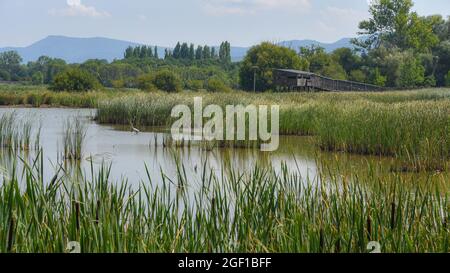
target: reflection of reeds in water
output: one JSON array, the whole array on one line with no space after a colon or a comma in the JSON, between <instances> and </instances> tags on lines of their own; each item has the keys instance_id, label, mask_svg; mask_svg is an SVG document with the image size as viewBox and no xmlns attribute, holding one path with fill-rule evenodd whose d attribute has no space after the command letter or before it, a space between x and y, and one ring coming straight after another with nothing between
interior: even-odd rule
<instances>
[{"instance_id":1,"label":"reflection of reeds in water","mask_svg":"<svg viewBox=\"0 0 450 273\"><path fill-rule=\"evenodd\" d=\"M2 115L0 119L0 147L11 150L16 151L20 150L25 151L32 149L32 141L33 137L35 138L34 143L34 147L37 151L40 146L40 136L41 130L39 125L34 135L34 130L35 120L25 117L18 117L15 112L10 112Z\"/></svg>"},{"instance_id":2,"label":"reflection of reeds in water","mask_svg":"<svg viewBox=\"0 0 450 273\"><path fill-rule=\"evenodd\" d=\"M64 127L64 134L63 138L64 152L64 160L81 160L82 158L83 148L84 142L86 135L86 128L83 122L78 118L70 118L65 121Z\"/></svg>"},{"instance_id":3,"label":"reflection of reeds in water","mask_svg":"<svg viewBox=\"0 0 450 273\"><path fill-rule=\"evenodd\" d=\"M209 151L216 149L228 148L241 149L260 149L261 145L263 142L259 140L198 140L194 140L186 138L182 138L181 140L177 140L173 139L171 135L163 135L162 139L155 137L153 143L150 143L150 146L156 147L161 146L164 148L188 148L186 149L194 148L198 148L202 150Z\"/></svg>"},{"instance_id":4,"label":"reflection of reeds in water","mask_svg":"<svg viewBox=\"0 0 450 273\"><path fill-rule=\"evenodd\" d=\"M134 253L151 252L187 253L196 252L290 252L324 253L343 252L367 252L368 241L382 241L382 252L449 252L449 220L448 175L443 174L421 178L407 178L394 174L381 180L372 171L346 177L329 175L325 169L321 175L328 178L320 182L310 178L305 182L298 173L284 166L280 175L268 168L254 167L242 173L223 167L224 176L217 176L202 167L200 180L186 175L184 165L177 166L177 181L171 181L166 174L161 173L162 183L156 184L146 181L136 188L129 187L126 179L112 184L109 175L112 168L102 168L88 176L78 175L76 183L64 183L63 176L57 173L50 181L39 182L43 160L36 160L36 166L25 165L23 172L26 179L22 189L16 176L21 174L19 170L0 185L0 252L64 252L68 241L76 241L81 243L82 252L130 252ZM202 187L196 188L191 186L199 182Z\"/></svg>"}]
</instances>

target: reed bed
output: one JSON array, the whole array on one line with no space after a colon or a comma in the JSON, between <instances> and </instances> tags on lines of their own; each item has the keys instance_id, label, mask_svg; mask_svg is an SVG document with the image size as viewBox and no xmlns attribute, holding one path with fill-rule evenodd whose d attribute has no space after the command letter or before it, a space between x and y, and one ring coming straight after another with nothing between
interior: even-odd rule
<instances>
[{"instance_id":1,"label":"reed bed","mask_svg":"<svg viewBox=\"0 0 450 273\"><path fill-rule=\"evenodd\" d=\"M284 135L297 135L316 136L318 145L325 150L339 151L370 155L396 156L405 162L397 169L401 171L446 170L450 156L450 142L448 136L450 132L450 89L430 90L373 93L280 93L251 94L238 92L230 94L190 93L172 95L152 94L127 97L100 102L96 119L101 123L127 124L131 123L143 126L169 126L173 121L170 115L171 109L178 104L192 105L194 96L203 97L203 105L217 104L223 107L227 105L247 104L263 105L276 104L280 105L280 133Z\"/></svg>"},{"instance_id":2,"label":"reed bed","mask_svg":"<svg viewBox=\"0 0 450 273\"><path fill-rule=\"evenodd\" d=\"M109 179L110 168L103 168L69 181L63 172L57 172L51 181L43 181L39 158L32 163L4 178L0 186L0 252L32 253L67 252L68 242L79 242L83 253L107 253L111 252L130 253L162 252L166 253L253 252L336 253L365 252L369 241L379 241L383 252L450 252L449 226L450 212L447 177L443 174L425 177L421 181L392 174L389 179L381 179L368 170L365 175L335 176L325 168L322 172L322 182L307 179L307 184L297 172L284 168L280 175L268 168L256 168L238 174L224 165L223 172L227 174L219 177L202 169L201 187L193 193L191 187L194 182L183 173L184 166L179 165L177 179L171 180L161 172L162 184L154 184L152 176L141 182L139 189L129 186L126 179L117 184ZM22 172L26 179L21 185L16 178ZM370 171L375 166L367 166Z\"/></svg>"},{"instance_id":3,"label":"reed bed","mask_svg":"<svg viewBox=\"0 0 450 273\"><path fill-rule=\"evenodd\" d=\"M25 117L20 117L13 111L2 114L0 118L0 147L7 149L14 152L17 151L27 151L33 149L39 149L40 145L40 127L39 122L31 118ZM34 143L31 142L34 138Z\"/></svg>"},{"instance_id":4,"label":"reed bed","mask_svg":"<svg viewBox=\"0 0 450 273\"><path fill-rule=\"evenodd\" d=\"M136 90L109 89L78 93L74 92L54 92L47 89L46 86L33 86L9 84L0 84L0 106L15 106L40 107L62 107L85 108L94 108L98 106L98 101L107 99L116 98L136 93Z\"/></svg>"}]
</instances>

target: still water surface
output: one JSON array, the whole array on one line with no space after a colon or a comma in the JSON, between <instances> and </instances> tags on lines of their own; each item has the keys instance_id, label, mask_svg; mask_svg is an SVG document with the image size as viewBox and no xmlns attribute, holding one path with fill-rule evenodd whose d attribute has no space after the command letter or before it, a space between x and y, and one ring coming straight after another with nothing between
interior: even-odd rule
<instances>
[{"instance_id":1,"label":"still water surface","mask_svg":"<svg viewBox=\"0 0 450 273\"><path fill-rule=\"evenodd\" d=\"M85 140L83 159L80 164L82 170L86 173L90 173L91 163L95 170L105 166L111 166L111 180L117 183L126 180L132 185L138 185L143 181L149 181L146 169L147 165L152 182L161 182L161 171L170 179L175 181L177 177L177 161L185 167L187 177L191 182L200 183L204 163L206 162L207 172L213 171L219 178L222 174L223 164L230 163L232 168L238 172L244 172L250 170L256 165L267 168L271 167L279 173L284 163L290 171L295 172L305 179L313 180L318 172L319 161L329 159L336 162L345 161L347 168L361 168L369 161L390 161L386 158L365 157L340 154L324 153L317 150L312 138L302 137L280 137L280 148L275 152L268 153L262 152L257 149L234 149L226 148L207 151L198 147L184 148L163 148L162 141L167 131L157 130L135 134L125 127L117 127L97 124L93 119L96 110L88 109L51 109L1 108L0 115L14 111L22 119L31 119L36 122L36 127L41 126L40 142L43 150L44 166L44 180L49 182L54 175L56 168L62 161L64 125L68 118L79 117L86 125L87 132ZM0 165L2 172L6 173L10 172L15 155L8 155L8 151L2 151L0 158ZM21 156L30 160L37 156L35 150ZM159 144L155 146L155 138Z\"/></svg>"}]
</instances>

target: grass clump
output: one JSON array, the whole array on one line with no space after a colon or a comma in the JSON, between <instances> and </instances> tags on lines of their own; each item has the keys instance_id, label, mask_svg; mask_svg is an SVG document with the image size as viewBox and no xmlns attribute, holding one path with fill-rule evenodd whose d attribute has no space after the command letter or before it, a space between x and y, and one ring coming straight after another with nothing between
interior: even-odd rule
<instances>
[{"instance_id":1,"label":"grass clump","mask_svg":"<svg viewBox=\"0 0 450 273\"><path fill-rule=\"evenodd\" d=\"M13 111L4 113L0 118L0 146L5 149L16 152L17 151L27 151L34 148L39 149L40 143L40 126L35 128L36 121L32 119L25 117L18 117L17 113ZM35 143L33 145L32 140L35 139Z\"/></svg>"},{"instance_id":2,"label":"grass clump","mask_svg":"<svg viewBox=\"0 0 450 273\"><path fill-rule=\"evenodd\" d=\"M83 153L83 148L86 135L86 127L83 121L78 118L69 118L64 125L64 134L63 138L64 150L64 159L72 161L78 161L82 159Z\"/></svg>"}]
</instances>

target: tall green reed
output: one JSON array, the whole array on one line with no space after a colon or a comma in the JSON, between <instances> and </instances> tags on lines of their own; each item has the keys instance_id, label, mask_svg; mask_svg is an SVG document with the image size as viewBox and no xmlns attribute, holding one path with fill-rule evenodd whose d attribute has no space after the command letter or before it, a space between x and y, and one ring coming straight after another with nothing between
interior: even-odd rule
<instances>
[{"instance_id":1,"label":"tall green reed","mask_svg":"<svg viewBox=\"0 0 450 273\"><path fill-rule=\"evenodd\" d=\"M193 189L194 180L184 174L184 166L179 165L176 180L171 180L166 174L161 173L162 183L154 183L151 175L137 187L133 187L125 180L114 183L110 177L111 167L104 167L73 179L58 173L49 181L43 181L40 170L42 160L36 160L37 164L25 164L23 172L26 178L24 185L18 182L16 169L0 186L0 252L64 252L69 241L79 241L83 252L171 252L304 252L308 253L365 252L368 241L379 241L383 252L446 252L450 251L448 222L450 218L450 207L447 174L413 178L392 174L382 179L371 171L345 176L336 175L325 167L321 172L321 180L304 178L298 173L284 166L279 174L269 168L256 167L239 173L225 165L221 171L226 175L216 176L202 165L200 187Z\"/></svg>"}]
</instances>

